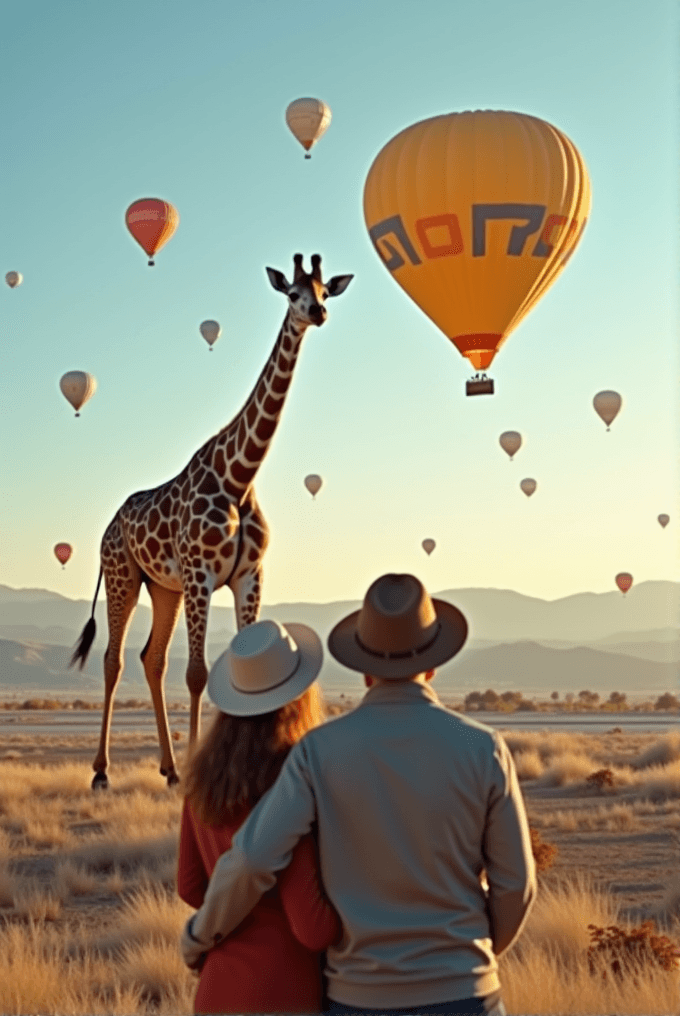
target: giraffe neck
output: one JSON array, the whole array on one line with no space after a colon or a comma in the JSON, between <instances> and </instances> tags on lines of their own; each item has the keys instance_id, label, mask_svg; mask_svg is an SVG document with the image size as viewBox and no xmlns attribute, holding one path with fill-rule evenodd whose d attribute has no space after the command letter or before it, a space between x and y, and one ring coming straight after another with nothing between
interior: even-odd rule
<instances>
[{"instance_id":1,"label":"giraffe neck","mask_svg":"<svg viewBox=\"0 0 680 1016\"><path fill-rule=\"evenodd\" d=\"M212 451L212 467L230 493L241 499L252 483L253 479L267 452L280 417L296 363L302 339L308 326L293 320L288 311L270 356L243 408L230 424L216 435Z\"/></svg>"}]
</instances>

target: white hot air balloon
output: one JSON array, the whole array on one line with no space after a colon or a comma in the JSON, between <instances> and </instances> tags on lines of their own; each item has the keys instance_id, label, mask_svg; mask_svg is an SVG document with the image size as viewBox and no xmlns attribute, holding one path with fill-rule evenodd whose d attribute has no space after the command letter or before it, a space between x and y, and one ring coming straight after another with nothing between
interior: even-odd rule
<instances>
[{"instance_id":1,"label":"white hot air balloon","mask_svg":"<svg viewBox=\"0 0 680 1016\"><path fill-rule=\"evenodd\" d=\"M7 284L10 288L14 288L20 285L23 281L23 277L20 272L11 271L6 273L5 280Z\"/></svg>"},{"instance_id":2,"label":"white hot air balloon","mask_svg":"<svg viewBox=\"0 0 680 1016\"><path fill-rule=\"evenodd\" d=\"M76 410L76 418L80 415L79 410L92 396L96 392L97 382L93 375L82 371L70 371L63 375L59 383L62 393L67 400Z\"/></svg>"},{"instance_id":3,"label":"white hot air balloon","mask_svg":"<svg viewBox=\"0 0 680 1016\"><path fill-rule=\"evenodd\" d=\"M304 483L309 492L312 494L313 500L321 488L323 481L319 475L315 474L310 474L305 478Z\"/></svg>"},{"instance_id":4,"label":"white hot air balloon","mask_svg":"<svg viewBox=\"0 0 680 1016\"><path fill-rule=\"evenodd\" d=\"M658 517L658 521L662 528L666 527L670 520L670 517L666 514L660 514Z\"/></svg>"},{"instance_id":5,"label":"white hot air balloon","mask_svg":"<svg viewBox=\"0 0 680 1016\"><path fill-rule=\"evenodd\" d=\"M213 345L221 335L221 326L217 321L211 320L201 322L200 329L201 334L209 346L211 352Z\"/></svg>"},{"instance_id":6,"label":"white hot air balloon","mask_svg":"<svg viewBox=\"0 0 680 1016\"><path fill-rule=\"evenodd\" d=\"M601 391L593 397L593 405L595 410L607 426L607 431L610 431L610 425L620 410L622 403L622 399L619 393L612 391Z\"/></svg>"},{"instance_id":7,"label":"white hot air balloon","mask_svg":"<svg viewBox=\"0 0 680 1016\"><path fill-rule=\"evenodd\" d=\"M437 545L433 539L428 538L422 541L422 546L426 553L430 555Z\"/></svg>"},{"instance_id":8,"label":"white hot air balloon","mask_svg":"<svg viewBox=\"0 0 680 1016\"><path fill-rule=\"evenodd\" d=\"M518 432L512 431L508 431L501 434L499 441L502 448L509 456L512 462L514 454L518 451L522 444L522 436Z\"/></svg>"},{"instance_id":9,"label":"white hot air balloon","mask_svg":"<svg viewBox=\"0 0 680 1016\"><path fill-rule=\"evenodd\" d=\"M331 110L323 101L313 98L300 98L290 103L285 112L286 122L290 130L306 151L305 159L311 158L309 152L312 147L324 134L331 122Z\"/></svg>"},{"instance_id":10,"label":"white hot air balloon","mask_svg":"<svg viewBox=\"0 0 680 1016\"><path fill-rule=\"evenodd\" d=\"M521 481L520 486L521 490L529 497L534 493L537 487L535 479L530 478L526 478Z\"/></svg>"}]
</instances>

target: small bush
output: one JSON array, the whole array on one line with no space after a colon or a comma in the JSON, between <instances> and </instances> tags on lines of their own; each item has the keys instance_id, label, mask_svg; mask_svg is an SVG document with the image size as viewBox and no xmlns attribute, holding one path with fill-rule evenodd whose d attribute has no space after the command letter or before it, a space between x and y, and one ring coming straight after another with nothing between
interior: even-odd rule
<instances>
[{"instance_id":1,"label":"small bush","mask_svg":"<svg viewBox=\"0 0 680 1016\"><path fill-rule=\"evenodd\" d=\"M604 929L593 924L587 925L593 942L587 951L590 975L601 971L602 980L606 980L609 968L614 976L622 979L626 972L640 973L651 964L666 971L673 971L677 969L677 947L666 935L652 935L654 925L651 920L628 932L613 924ZM637 988L639 981L634 977L633 982ZM602 969L603 963L608 969Z\"/></svg>"},{"instance_id":2,"label":"small bush","mask_svg":"<svg viewBox=\"0 0 680 1016\"><path fill-rule=\"evenodd\" d=\"M601 791L605 786L610 787L614 787L613 774L612 769L604 768L592 773L586 778L586 782L597 786Z\"/></svg>"},{"instance_id":3,"label":"small bush","mask_svg":"<svg viewBox=\"0 0 680 1016\"><path fill-rule=\"evenodd\" d=\"M530 825L531 844L537 872L545 871L552 867L559 852L559 848L553 844L547 843L542 841L541 833L534 827Z\"/></svg>"}]
</instances>

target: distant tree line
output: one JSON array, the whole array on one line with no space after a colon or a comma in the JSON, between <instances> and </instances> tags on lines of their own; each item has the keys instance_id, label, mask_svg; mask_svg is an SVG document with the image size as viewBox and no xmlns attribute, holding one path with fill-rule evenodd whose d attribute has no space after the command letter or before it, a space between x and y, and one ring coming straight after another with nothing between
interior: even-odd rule
<instances>
[{"instance_id":1,"label":"distant tree line","mask_svg":"<svg viewBox=\"0 0 680 1016\"><path fill-rule=\"evenodd\" d=\"M500 695L490 688L482 693L475 691L469 693L464 700L464 712L495 712L512 713L520 711L557 711L568 712L588 710L606 712L631 711L669 711L680 710L680 698L670 693L665 693L653 700L632 706L627 702L627 694L612 690L607 701L600 701L599 693L584 690L578 693L578 702L573 692L566 693L563 703L559 701L559 692L555 691L550 694L551 701L538 702L525 698L522 692L514 691L506 691Z\"/></svg>"}]
</instances>

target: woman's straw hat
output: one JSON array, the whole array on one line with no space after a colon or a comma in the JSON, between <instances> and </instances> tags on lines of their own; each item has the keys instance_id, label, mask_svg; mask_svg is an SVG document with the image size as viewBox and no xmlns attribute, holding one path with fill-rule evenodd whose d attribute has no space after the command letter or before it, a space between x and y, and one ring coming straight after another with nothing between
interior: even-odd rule
<instances>
[{"instance_id":1,"label":"woman's straw hat","mask_svg":"<svg viewBox=\"0 0 680 1016\"><path fill-rule=\"evenodd\" d=\"M285 626L274 620L263 620L245 627L233 638L228 649L217 659L209 674L207 688L209 698L222 712L238 716L257 715L273 711L300 697L316 678L322 666L323 650L321 640L311 628L303 624L289 623Z\"/></svg>"},{"instance_id":2,"label":"woman's straw hat","mask_svg":"<svg viewBox=\"0 0 680 1016\"><path fill-rule=\"evenodd\" d=\"M328 637L328 648L333 657L346 667L368 675L387 679L411 677L441 665L460 651L467 637L468 627L465 617L457 608L445 601L431 598L420 581L414 576L407 574L387 574L376 580L368 589L361 609L349 615L334 627Z\"/></svg>"}]
</instances>

